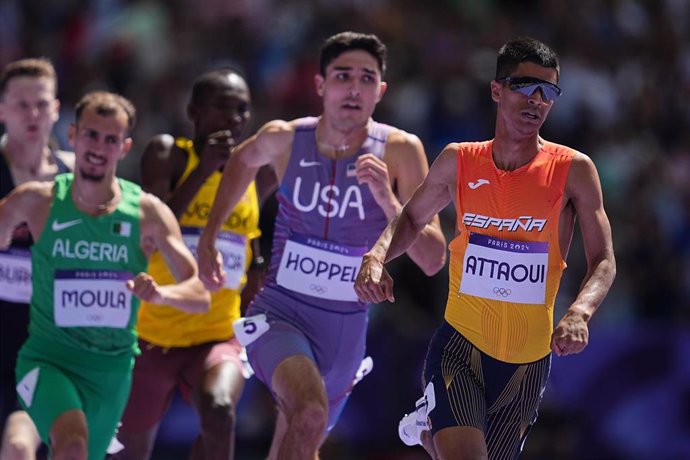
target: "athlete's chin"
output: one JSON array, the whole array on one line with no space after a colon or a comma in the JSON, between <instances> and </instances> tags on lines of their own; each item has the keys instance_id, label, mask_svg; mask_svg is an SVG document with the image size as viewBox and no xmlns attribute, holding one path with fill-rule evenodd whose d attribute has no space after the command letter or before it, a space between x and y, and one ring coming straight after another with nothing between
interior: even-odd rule
<instances>
[{"instance_id":1,"label":"athlete's chin","mask_svg":"<svg viewBox=\"0 0 690 460\"><path fill-rule=\"evenodd\" d=\"M105 178L105 174L99 174L92 172L87 171L83 169L79 169L80 174L80 178L83 180L89 181L91 182L98 183L102 182Z\"/></svg>"}]
</instances>

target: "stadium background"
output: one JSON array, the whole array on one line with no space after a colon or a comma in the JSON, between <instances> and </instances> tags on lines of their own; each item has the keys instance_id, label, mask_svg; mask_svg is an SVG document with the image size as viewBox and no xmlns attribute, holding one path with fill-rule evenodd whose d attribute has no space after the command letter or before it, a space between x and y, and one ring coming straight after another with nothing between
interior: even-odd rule
<instances>
[{"instance_id":1,"label":"stadium background","mask_svg":"<svg viewBox=\"0 0 690 460\"><path fill-rule=\"evenodd\" d=\"M149 136L163 132L191 134L184 111L193 77L220 64L242 68L254 93L253 131L270 119L319 114L320 102L312 88L320 42L329 35L346 29L375 33L387 43L389 51L388 90L374 117L420 135L431 162L447 142L490 138L493 134L494 110L488 83L493 76L496 51L508 38L530 34L552 46L561 56L563 97L557 102L542 132L545 138L572 146L590 155L599 169L614 237L619 272L612 290L591 324L591 344L581 355L554 359L550 381L539 419L528 440L523 459L677 460L690 458L690 123L690 3L686 0L529 0L515 1L483 0L0 0L0 65L27 56L47 56L58 68L61 118L55 130L56 142L66 147L66 125L72 121L73 105L86 90L109 88L132 99L140 114L133 151L121 165L120 175L138 181L138 159ZM397 438L397 422L420 394L420 372L428 338L441 319L447 287L447 270L429 280L405 258L393 265L397 304L374 306L371 312L368 349L375 362L375 371L358 386L340 422L323 450L323 459L410 460L427 458L420 449L406 448ZM238 412L237 459L261 459L270 441L273 407L265 389L255 380L249 384ZM181 460L197 432L194 412L176 399L160 431L154 460ZM571 251L557 307L558 319L572 298L586 269L578 235ZM444 232L451 238L455 214L449 209L442 214ZM269 238L272 208L269 204L262 220Z\"/></svg>"}]
</instances>

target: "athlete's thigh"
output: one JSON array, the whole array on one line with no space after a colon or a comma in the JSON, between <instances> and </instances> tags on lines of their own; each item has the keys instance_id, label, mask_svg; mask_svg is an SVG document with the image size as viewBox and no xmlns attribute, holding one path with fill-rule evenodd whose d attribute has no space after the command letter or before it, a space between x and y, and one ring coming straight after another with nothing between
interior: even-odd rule
<instances>
[{"instance_id":1,"label":"athlete's thigh","mask_svg":"<svg viewBox=\"0 0 690 460\"><path fill-rule=\"evenodd\" d=\"M109 371L93 370L84 373L89 382L88 386L82 389L84 404L84 410L88 422L89 432L88 444L89 448L89 458L99 459L104 457L108 446L114 435L122 416L129 397L132 380L132 370L113 370Z\"/></svg>"},{"instance_id":2,"label":"athlete's thigh","mask_svg":"<svg viewBox=\"0 0 690 460\"><path fill-rule=\"evenodd\" d=\"M77 383L71 373L50 362L20 355L17 362L16 374L18 383L17 388L20 404L32 419L44 443L50 446L50 432L54 422L61 414L71 410L83 410L83 403Z\"/></svg>"},{"instance_id":3,"label":"athlete's thigh","mask_svg":"<svg viewBox=\"0 0 690 460\"><path fill-rule=\"evenodd\" d=\"M198 353L183 372L182 376L184 384L197 396L191 399L198 408L199 396L202 401L210 398L216 404L225 404L230 402L235 406L238 402L244 386L243 365L240 356L243 348L234 337L226 341L209 343L200 348Z\"/></svg>"},{"instance_id":4,"label":"athlete's thigh","mask_svg":"<svg viewBox=\"0 0 690 460\"><path fill-rule=\"evenodd\" d=\"M143 433L156 427L167 410L175 390L178 370L183 366L173 349L169 352L162 348L141 340L139 343L142 353L135 359L130 396L122 420L122 425L118 431L125 433Z\"/></svg>"},{"instance_id":5,"label":"athlete's thigh","mask_svg":"<svg viewBox=\"0 0 690 460\"><path fill-rule=\"evenodd\" d=\"M486 415L486 404L481 376L479 351L445 321L436 331L430 342L424 368L424 387L431 383L432 388L428 391L427 402L430 406L427 414L431 432L435 434L444 428L455 427L473 427L481 432L485 431Z\"/></svg>"},{"instance_id":6,"label":"athlete's thigh","mask_svg":"<svg viewBox=\"0 0 690 460\"><path fill-rule=\"evenodd\" d=\"M518 458L530 429L536 420L539 406L548 378L550 367L550 355L540 360L529 364L517 365L504 364L504 366L515 366L515 371L508 383L504 384L502 390L488 410L487 419L487 432L486 437L489 454L492 460L510 460Z\"/></svg>"},{"instance_id":7,"label":"athlete's thigh","mask_svg":"<svg viewBox=\"0 0 690 460\"><path fill-rule=\"evenodd\" d=\"M324 379L328 398L329 412L327 431L331 430L335 425L341 414L353 389L355 377L365 355L367 319L366 315L337 315L331 320L332 330L327 339L331 349L336 352L318 354L321 369L325 368Z\"/></svg>"}]
</instances>

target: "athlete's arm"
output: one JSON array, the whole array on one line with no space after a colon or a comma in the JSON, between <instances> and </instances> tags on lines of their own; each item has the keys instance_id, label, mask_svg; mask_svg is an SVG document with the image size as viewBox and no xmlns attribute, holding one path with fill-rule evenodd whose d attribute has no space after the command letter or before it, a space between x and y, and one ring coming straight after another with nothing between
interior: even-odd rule
<instances>
[{"instance_id":1,"label":"athlete's arm","mask_svg":"<svg viewBox=\"0 0 690 460\"><path fill-rule=\"evenodd\" d=\"M154 196L143 192L141 200L141 229L142 247L159 250L163 256L168 267L178 283L160 286L147 273L141 273L133 280L128 282L128 287L141 299L153 303L170 305L191 313L208 311L211 295L206 291L198 277L197 267L192 254L183 242L180 230L175 217L167 206Z\"/></svg>"},{"instance_id":2,"label":"athlete's arm","mask_svg":"<svg viewBox=\"0 0 690 460\"><path fill-rule=\"evenodd\" d=\"M158 197L168 205L178 219L184 211L194 195L183 192L181 194L174 191L175 185L184 172L185 163L175 148L175 140L173 136L166 134L162 134L153 137L146 146L141 159L142 189Z\"/></svg>"},{"instance_id":3,"label":"athlete's arm","mask_svg":"<svg viewBox=\"0 0 690 460\"><path fill-rule=\"evenodd\" d=\"M216 290L223 285L225 275L222 269L222 263L220 254L215 248L215 241L222 224L228 217L232 209L236 206L260 168L265 165L276 166L276 161L289 150L294 133L294 128L290 123L280 120L276 120L266 124L255 134L239 145L233 152L224 168L222 178L206 225L200 237L198 250L200 277L204 283L209 289Z\"/></svg>"},{"instance_id":4,"label":"athlete's arm","mask_svg":"<svg viewBox=\"0 0 690 460\"><path fill-rule=\"evenodd\" d=\"M587 324L608 292L616 273L616 266L612 240L610 223L604 209L600 181L594 164L585 154L577 153L571 164L565 194L570 198L580 222L588 268L587 272L578 295L554 330L551 343L552 349L558 356L579 353L587 346L589 334Z\"/></svg>"},{"instance_id":5,"label":"athlete's arm","mask_svg":"<svg viewBox=\"0 0 690 460\"><path fill-rule=\"evenodd\" d=\"M13 233L16 227L26 221L35 241L38 240L49 211L53 182L45 182L31 181L19 185L0 201L0 249L6 249L11 243Z\"/></svg>"},{"instance_id":6,"label":"athlete's arm","mask_svg":"<svg viewBox=\"0 0 690 460\"><path fill-rule=\"evenodd\" d=\"M399 215L390 222L370 251L365 254L355 285L355 289L360 299L366 302L380 302L386 299L394 301L392 288L393 282L383 264L401 255L413 245L422 231L428 227L428 223L446 206L453 200L456 186L456 172L457 144L449 144L433 163L426 177L403 208Z\"/></svg>"}]
</instances>

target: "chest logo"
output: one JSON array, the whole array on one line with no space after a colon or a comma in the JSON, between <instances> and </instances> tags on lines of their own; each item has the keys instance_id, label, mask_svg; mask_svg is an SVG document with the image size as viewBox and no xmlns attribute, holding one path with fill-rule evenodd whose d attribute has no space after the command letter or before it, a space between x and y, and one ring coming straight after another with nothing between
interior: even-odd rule
<instances>
[{"instance_id":1,"label":"chest logo","mask_svg":"<svg viewBox=\"0 0 690 460\"><path fill-rule=\"evenodd\" d=\"M77 225L81 223L81 219L76 219L74 220L66 221L61 223L56 220L53 221L51 227L52 231L57 232L58 232L71 227Z\"/></svg>"},{"instance_id":2,"label":"chest logo","mask_svg":"<svg viewBox=\"0 0 690 460\"><path fill-rule=\"evenodd\" d=\"M321 165L321 162L317 161L308 161L304 159L301 159L299 163L299 166L302 167L308 167Z\"/></svg>"},{"instance_id":3,"label":"chest logo","mask_svg":"<svg viewBox=\"0 0 690 460\"><path fill-rule=\"evenodd\" d=\"M468 185L470 189L474 190L478 188L483 185L490 184L489 180L488 180L481 178L474 182L468 182Z\"/></svg>"}]
</instances>

